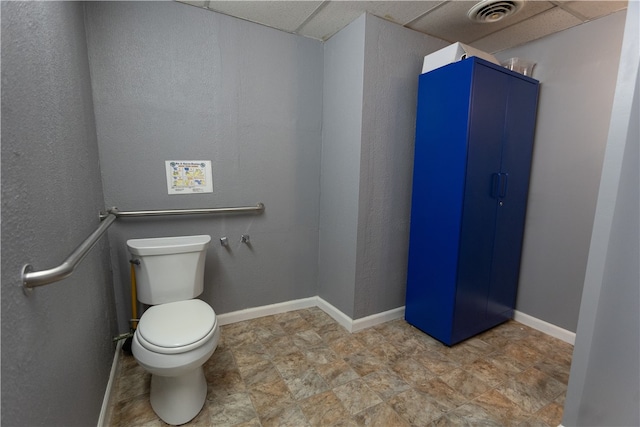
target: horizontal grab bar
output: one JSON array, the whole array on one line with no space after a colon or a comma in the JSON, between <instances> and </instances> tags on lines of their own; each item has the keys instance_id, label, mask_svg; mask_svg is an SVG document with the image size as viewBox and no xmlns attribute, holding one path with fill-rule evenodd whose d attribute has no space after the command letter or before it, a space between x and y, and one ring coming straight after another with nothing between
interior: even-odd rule
<instances>
[{"instance_id":1,"label":"horizontal grab bar","mask_svg":"<svg viewBox=\"0 0 640 427\"><path fill-rule=\"evenodd\" d=\"M260 213L264 211L265 207L263 203L259 203L255 206L193 209L161 210L135 211L120 211L116 208L109 209L106 213L102 212L100 214L101 223L98 228L81 243L59 266L46 270L38 271L34 271L32 266L28 264L23 267L21 274L23 287L23 291L28 295L32 292L33 288L59 281L71 275L77 266L94 246L100 238L117 218L124 217L201 214L254 212Z\"/></svg>"},{"instance_id":2,"label":"horizontal grab bar","mask_svg":"<svg viewBox=\"0 0 640 427\"><path fill-rule=\"evenodd\" d=\"M25 293L29 294L32 288L52 283L63 279L71 275L77 266L84 258L97 242L100 238L116 219L115 215L109 214L104 218L99 227L80 244L59 266L46 270L38 271L34 271L32 266L28 264L23 267L22 274L22 280Z\"/></svg>"},{"instance_id":3,"label":"horizontal grab bar","mask_svg":"<svg viewBox=\"0 0 640 427\"><path fill-rule=\"evenodd\" d=\"M207 214L235 213L248 212L262 212L265 208L263 203L259 203L255 206L237 207L207 208L193 209L152 210L140 211L120 211L115 207L110 209L105 213L101 213L101 218L109 214L112 214L119 218L122 217L134 217L155 216L178 215Z\"/></svg>"}]
</instances>

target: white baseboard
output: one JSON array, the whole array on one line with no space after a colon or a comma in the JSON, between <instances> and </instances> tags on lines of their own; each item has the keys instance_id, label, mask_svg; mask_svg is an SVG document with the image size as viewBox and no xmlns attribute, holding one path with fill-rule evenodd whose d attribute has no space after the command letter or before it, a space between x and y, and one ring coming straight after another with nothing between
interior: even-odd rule
<instances>
[{"instance_id":1,"label":"white baseboard","mask_svg":"<svg viewBox=\"0 0 640 427\"><path fill-rule=\"evenodd\" d=\"M106 427L110 425L112 413L112 401L115 381L116 381L119 368L120 353L124 342L124 340L119 340L117 343L110 373L109 379L107 384L99 417L97 427Z\"/></svg>"},{"instance_id":2,"label":"white baseboard","mask_svg":"<svg viewBox=\"0 0 640 427\"><path fill-rule=\"evenodd\" d=\"M540 331L548 335L552 336L570 344L574 346L576 334L572 332L542 320L521 312L514 310L514 320Z\"/></svg>"},{"instance_id":3,"label":"white baseboard","mask_svg":"<svg viewBox=\"0 0 640 427\"><path fill-rule=\"evenodd\" d=\"M312 307L318 307L330 316L346 329L350 332L356 332L363 329L403 317L405 308L401 307L354 320L320 297L316 296L297 300L246 309L218 315L217 318L220 325L226 325L239 322L275 314Z\"/></svg>"},{"instance_id":4,"label":"white baseboard","mask_svg":"<svg viewBox=\"0 0 640 427\"><path fill-rule=\"evenodd\" d=\"M405 311L405 307L403 306L394 309L372 315L352 321L352 328L350 332L355 332L380 324L393 320L400 319L404 318Z\"/></svg>"},{"instance_id":5,"label":"white baseboard","mask_svg":"<svg viewBox=\"0 0 640 427\"><path fill-rule=\"evenodd\" d=\"M317 307L321 309L335 320L342 326L350 332L352 331L353 320L334 306L325 300L317 296Z\"/></svg>"},{"instance_id":6,"label":"white baseboard","mask_svg":"<svg viewBox=\"0 0 640 427\"><path fill-rule=\"evenodd\" d=\"M263 306L245 309L228 313L222 314L216 316L220 325L225 325L253 319L270 315L284 313L290 311L302 309L317 306L317 297L311 297L307 298L301 299Z\"/></svg>"}]
</instances>

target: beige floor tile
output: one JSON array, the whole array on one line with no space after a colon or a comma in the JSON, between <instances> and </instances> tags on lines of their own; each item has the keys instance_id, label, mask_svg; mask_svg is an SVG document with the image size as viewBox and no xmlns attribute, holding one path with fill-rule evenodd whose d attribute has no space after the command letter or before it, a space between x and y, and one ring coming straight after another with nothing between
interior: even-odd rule
<instances>
[{"instance_id":1,"label":"beige floor tile","mask_svg":"<svg viewBox=\"0 0 640 427\"><path fill-rule=\"evenodd\" d=\"M375 372L386 367L387 366L369 351L364 349L355 353L344 356L344 361L348 363L359 376L363 377L373 372Z\"/></svg>"},{"instance_id":2,"label":"beige floor tile","mask_svg":"<svg viewBox=\"0 0 640 427\"><path fill-rule=\"evenodd\" d=\"M406 357L400 359L391 365L391 369L395 372L407 382L414 387L418 388L422 387L426 387L427 384L437 376L429 370L421 363L413 358Z\"/></svg>"},{"instance_id":3,"label":"beige floor tile","mask_svg":"<svg viewBox=\"0 0 640 427\"><path fill-rule=\"evenodd\" d=\"M545 422L551 426L557 426L561 424L563 412L563 406L557 403L553 402L541 408L537 413L533 414L537 418L541 419Z\"/></svg>"},{"instance_id":4,"label":"beige floor tile","mask_svg":"<svg viewBox=\"0 0 640 427\"><path fill-rule=\"evenodd\" d=\"M448 385L440 378L435 378L428 383L425 387L415 389L420 391L430 397L448 410L450 410L465 403L468 399L457 390L455 390Z\"/></svg>"},{"instance_id":5,"label":"beige floor tile","mask_svg":"<svg viewBox=\"0 0 640 427\"><path fill-rule=\"evenodd\" d=\"M341 356L346 356L362 351L367 349L359 340L352 336L344 336L337 339L330 343L330 347L334 351Z\"/></svg>"},{"instance_id":6,"label":"beige floor tile","mask_svg":"<svg viewBox=\"0 0 640 427\"><path fill-rule=\"evenodd\" d=\"M316 371L323 377L329 386L334 387L342 385L355 379L360 378L350 365L341 359L325 364L319 364L315 366Z\"/></svg>"},{"instance_id":7,"label":"beige floor tile","mask_svg":"<svg viewBox=\"0 0 640 427\"><path fill-rule=\"evenodd\" d=\"M295 346L300 349L311 348L315 346L324 345L324 342L320 335L313 329L297 332L292 335L292 339Z\"/></svg>"},{"instance_id":8,"label":"beige floor tile","mask_svg":"<svg viewBox=\"0 0 640 427\"><path fill-rule=\"evenodd\" d=\"M249 389L249 393L255 409L260 416L269 412L270 412L276 408L288 406L296 402L295 401L288 388L282 379L268 383L261 383Z\"/></svg>"},{"instance_id":9,"label":"beige floor tile","mask_svg":"<svg viewBox=\"0 0 640 427\"><path fill-rule=\"evenodd\" d=\"M294 334L297 332L312 329L312 325L297 314L294 316L281 316L282 320L278 321L282 329L289 334ZM279 314L275 317L280 316Z\"/></svg>"},{"instance_id":10,"label":"beige floor tile","mask_svg":"<svg viewBox=\"0 0 640 427\"><path fill-rule=\"evenodd\" d=\"M368 408L357 414L353 418L356 423L360 426L401 427L409 427L409 423L401 417L390 406L385 403L381 403L372 407Z\"/></svg>"},{"instance_id":11,"label":"beige floor tile","mask_svg":"<svg viewBox=\"0 0 640 427\"><path fill-rule=\"evenodd\" d=\"M206 375L208 389L207 394L207 399L211 400L233 394L246 391L246 385L237 369L231 369L227 371Z\"/></svg>"},{"instance_id":12,"label":"beige floor tile","mask_svg":"<svg viewBox=\"0 0 640 427\"><path fill-rule=\"evenodd\" d=\"M257 414L254 408L250 397L248 393L236 393L238 394L229 395L209 402L207 406L209 414L210 426L234 426L251 420L257 418Z\"/></svg>"},{"instance_id":13,"label":"beige floor tile","mask_svg":"<svg viewBox=\"0 0 640 427\"><path fill-rule=\"evenodd\" d=\"M255 324L254 330L259 339L264 343L274 340L278 338L288 336L284 329L280 325L275 322L269 323Z\"/></svg>"},{"instance_id":14,"label":"beige floor tile","mask_svg":"<svg viewBox=\"0 0 640 427\"><path fill-rule=\"evenodd\" d=\"M318 346L310 348L301 349L302 354L306 357L307 361L313 365L324 365L338 361L342 359L332 349L325 345L326 346Z\"/></svg>"},{"instance_id":15,"label":"beige floor tile","mask_svg":"<svg viewBox=\"0 0 640 427\"><path fill-rule=\"evenodd\" d=\"M417 426L423 426L439 418L452 408L442 404L432 397L417 390L411 389L397 395L390 399L388 403L392 409L412 425Z\"/></svg>"},{"instance_id":16,"label":"beige floor tile","mask_svg":"<svg viewBox=\"0 0 640 427\"><path fill-rule=\"evenodd\" d=\"M301 373L294 377L286 378L284 380L291 393L295 400L305 399L314 395L327 391L329 387L323 378L313 369L313 368Z\"/></svg>"},{"instance_id":17,"label":"beige floor tile","mask_svg":"<svg viewBox=\"0 0 640 427\"><path fill-rule=\"evenodd\" d=\"M498 387L497 390L520 407L525 412L532 414L548 404L561 394L566 392L566 386L558 381L534 368L531 368L509 379L505 384Z\"/></svg>"},{"instance_id":18,"label":"beige floor tile","mask_svg":"<svg viewBox=\"0 0 640 427\"><path fill-rule=\"evenodd\" d=\"M350 414L345 409L341 402L331 390L312 396L299 402L299 406L309 422L312 426L317 427L331 426L341 420L349 418Z\"/></svg>"},{"instance_id":19,"label":"beige floor tile","mask_svg":"<svg viewBox=\"0 0 640 427\"><path fill-rule=\"evenodd\" d=\"M316 331L323 339L329 346L336 340L350 336L350 333L343 327L335 322L320 326L315 329Z\"/></svg>"},{"instance_id":20,"label":"beige floor tile","mask_svg":"<svg viewBox=\"0 0 640 427\"><path fill-rule=\"evenodd\" d=\"M442 375L462 366L458 362L448 357L439 351L433 350L426 350L414 358L422 363L428 370L438 375Z\"/></svg>"},{"instance_id":21,"label":"beige floor tile","mask_svg":"<svg viewBox=\"0 0 640 427\"><path fill-rule=\"evenodd\" d=\"M411 388L409 384L402 379L399 375L387 368L371 373L363 378L371 390L375 392L385 401L398 394Z\"/></svg>"},{"instance_id":22,"label":"beige floor tile","mask_svg":"<svg viewBox=\"0 0 640 427\"><path fill-rule=\"evenodd\" d=\"M149 401L149 396L148 395L139 395L127 400L119 402L115 405L113 416L111 422L111 426L130 426L134 427L160 421L154 412Z\"/></svg>"},{"instance_id":23,"label":"beige floor tile","mask_svg":"<svg viewBox=\"0 0 640 427\"><path fill-rule=\"evenodd\" d=\"M557 427L555 426L551 426L547 424L547 423L540 419L535 417L532 417L517 425L519 426L517 427Z\"/></svg>"},{"instance_id":24,"label":"beige floor tile","mask_svg":"<svg viewBox=\"0 0 640 427\"><path fill-rule=\"evenodd\" d=\"M573 347L512 320L452 347L448 347L399 319L351 334L320 309L314 307L223 326L218 348L203 367L208 384L207 399L202 410L187 426L263 427L270 426L294 426L349 427L362 426L403 427L413 425L533 426L556 427L561 420ZM111 426L166 426L154 413L149 403L150 376L129 356L123 354L114 392Z\"/></svg>"},{"instance_id":25,"label":"beige floor tile","mask_svg":"<svg viewBox=\"0 0 640 427\"><path fill-rule=\"evenodd\" d=\"M347 411L352 415L354 415L366 409L382 402L381 398L373 391L372 391L362 379L357 379L343 385L333 388L334 393L340 400Z\"/></svg>"},{"instance_id":26,"label":"beige floor tile","mask_svg":"<svg viewBox=\"0 0 640 427\"><path fill-rule=\"evenodd\" d=\"M458 368L440 377L443 381L453 389L457 391L467 399L472 399L489 390L493 387L484 381L472 371Z\"/></svg>"},{"instance_id":27,"label":"beige floor tile","mask_svg":"<svg viewBox=\"0 0 640 427\"><path fill-rule=\"evenodd\" d=\"M486 359L478 359L462 368L473 373L493 388L505 382L508 378L508 374L503 371Z\"/></svg>"},{"instance_id":28,"label":"beige floor tile","mask_svg":"<svg viewBox=\"0 0 640 427\"><path fill-rule=\"evenodd\" d=\"M430 424L430 426L447 427L461 426L470 427L504 427L505 425L492 414L480 406L473 403L468 403L448 412Z\"/></svg>"},{"instance_id":29,"label":"beige floor tile","mask_svg":"<svg viewBox=\"0 0 640 427\"><path fill-rule=\"evenodd\" d=\"M302 352L298 350L289 354L278 356L273 359L273 363L281 375L284 379L295 377L305 372L313 367L313 366Z\"/></svg>"},{"instance_id":30,"label":"beige floor tile","mask_svg":"<svg viewBox=\"0 0 640 427\"><path fill-rule=\"evenodd\" d=\"M517 405L500 392L494 389L476 398L473 402L491 414L504 425L507 426L517 425L527 419L529 415L521 410Z\"/></svg>"},{"instance_id":31,"label":"beige floor tile","mask_svg":"<svg viewBox=\"0 0 640 427\"><path fill-rule=\"evenodd\" d=\"M121 377L118 386L118 390L116 394L115 401L118 402L129 400L138 396L149 393L151 375L143 370L141 369L130 369L128 375Z\"/></svg>"},{"instance_id":32,"label":"beige floor tile","mask_svg":"<svg viewBox=\"0 0 640 427\"><path fill-rule=\"evenodd\" d=\"M276 358L274 357L290 354L299 351L290 335L286 335L281 337L277 337L269 340L264 343L265 347L271 358Z\"/></svg>"},{"instance_id":33,"label":"beige floor tile","mask_svg":"<svg viewBox=\"0 0 640 427\"><path fill-rule=\"evenodd\" d=\"M265 415L260 417L261 425L264 427L306 427L310 425L300 408L297 405L293 404L285 407L279 407Z\"/></svg>"}]
</instances>

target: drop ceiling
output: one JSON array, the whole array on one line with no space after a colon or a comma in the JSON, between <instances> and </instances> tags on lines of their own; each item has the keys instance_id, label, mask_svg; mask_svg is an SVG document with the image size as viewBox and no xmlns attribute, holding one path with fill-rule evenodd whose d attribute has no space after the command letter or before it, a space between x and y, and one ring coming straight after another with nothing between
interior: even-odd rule
<instances>
[{"instance_id":1,"label":"drop ceiling","mask_svg":"<svg viewBox=\"0 0 640 427\"><path fill-rule=\"evenodd\" d=\"M604 0L554 1L525 0L524 5L518 12L494 23L479 23L471 21L467 16L467 11L478 2L457 0L443 1L276 1L193 1L183 0L182 3L221 13L298 35L325 41L365 12L406 27L452 43L458 41L492 53L519 45L610 14L626 8L627 1Z\"/></svg>"}]
</instances>

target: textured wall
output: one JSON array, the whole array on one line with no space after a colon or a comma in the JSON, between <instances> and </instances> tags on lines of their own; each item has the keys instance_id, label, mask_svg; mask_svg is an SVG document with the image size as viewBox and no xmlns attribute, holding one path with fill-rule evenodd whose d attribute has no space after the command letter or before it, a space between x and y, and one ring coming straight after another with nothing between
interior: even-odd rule
<instances>
[{"instance_id":1,"label":"textured wall","mask_svg":"<svg viewBox=\"0 0 640 427\"><path fill-rule=\"evenodd\" d=\"M319 264L318 295L350 317L354 316L354 295L357 236L360 152L363 88L365 15L363 15L326 42L324 46L324 77L321 189L319 231Z\"/></svg>"},{"instance_id":2,"label":"textured wall","mask_svg":"<svg viewBox=\"0 0 640 427\"><path fill-rule=\"evenodd\" d=\"M320 220L319 295L352 318L356 319L403 306L405 297L413 154L417 84L424 56L447 45L444 41L412 31L371 15L363 15L325 43L324 66L323 144L322 159Z\"/></svg>"},{"instance_id":3,"label":"textured wall","mask_svg":"<svg viewBox=\"0 0 640 427\"><path fill-rule=\"evenodd\" d=\"M322 43L176 2L96 2L87 4L88 45L96 116L96 122L106 205L125 210L184 208L253 205L262 201L266 206L265 214L206 217L137 218L118 221L110 233L120 329L125 329L129 313L129 272L126 240L130 238L210 233L214 242L208 253L203 298L221 313L316 295L322 100ZM167 195L164 160L212 160L214 193L190 195ZM222 248L217 240L226 235L231 241L230 251ZM251 247L238 243L243 232L251 235Z\"/></svg>"},{"instance_id":4,"label":"textured wall","mask_svg":"<svg viewBox=\"0 0 640 427\"><path fill-rule=\"evenodd\" d=\"M627 14L619 69L596 210L574 352L562 424L568 426L640 426L640 335L637 330L640 323L640 271L638 267L640 256L640 177L639 173L640 107L640 4L630 1Z\"/></svg>"},{"instance_id":5,"label":"textured wall","mask_svg":"<svg viewBox=\"0 0 640 427\"><path fill-rule=\"evenodd\" d=\"M114 348L111 339L115 331L115 311L107 242L104 238L88 255L72 276L62 281L37 289L27 298L20 287L20 270L28 262L38 270L56 267L98 226L98 213L103 204L86 46L82 3L69 2L2 2L2 375L2 426L87 426L96 424L109 373Z\"/></svg>"},{"instance_id":6,"label":"textured wall","mask_svg":"<svg viewBox=\"0 0 640 427\"><path fill-rule=\"evenodd\" d=\"M571 331L576 331L588 252L615 85L624 25L625 12L620 12L498 54L499 59L519 57L538 62L533 76L541 81L541 86L525 232L517 305L517 310Z\"/></svg>"},{"instance_id":7,"label":"textured wall","mask_svg":"<svg viewBox=\"0 0 640 427\"><path fill-rule=\"evenodd\" d=\"M424 56L449 45L449 43L399 26L371 15L367 15L365 43L364 88L362 122L359 206L358 211L358 240L356 270L354 318L359 318L404 306L406 286L414 143L417 100L418 77L421 72Z\"/></svg>"}]
</instances>

